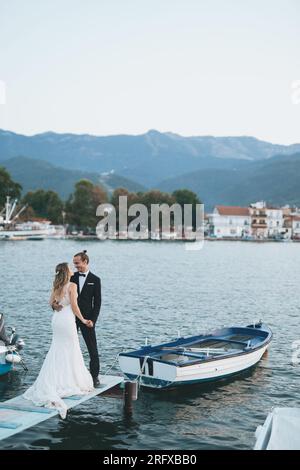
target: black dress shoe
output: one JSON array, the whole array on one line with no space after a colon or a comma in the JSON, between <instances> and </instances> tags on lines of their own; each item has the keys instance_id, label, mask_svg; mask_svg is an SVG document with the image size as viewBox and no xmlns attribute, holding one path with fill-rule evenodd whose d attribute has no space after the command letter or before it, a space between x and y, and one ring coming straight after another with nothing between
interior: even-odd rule
<instances>
[{"instance_id":1,"label":"black dress shoe","mask_svg":"<svg viewBox=\"0 0 300 470\"><path fill-rule=\"evenodd\" d=\"M100 388L101 386L100 382L98 378L94 378L93 380L93 384L94 388Z\"/></svg>"}]
</instances>

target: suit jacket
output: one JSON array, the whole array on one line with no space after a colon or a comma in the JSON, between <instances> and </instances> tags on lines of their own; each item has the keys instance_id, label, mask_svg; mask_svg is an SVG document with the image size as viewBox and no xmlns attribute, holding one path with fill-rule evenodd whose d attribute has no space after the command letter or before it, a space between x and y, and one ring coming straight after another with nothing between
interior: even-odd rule
<instances>
[{"instance_id":1,"label":"suit jacket","mask_svg":"<svg viewBox=\"0 0 300 470\"><path fill-rule=\"evenodd\" d=\"M70 281L77 285L78 299L78 305L83 316L86 319L92 320L94 324L96 323L98 316L100 312L101 302L101 281L99 277L90 272L88 274L81 292L79 292L79 273L77 272L71 277Z\"/></svg>"}]
</instances>

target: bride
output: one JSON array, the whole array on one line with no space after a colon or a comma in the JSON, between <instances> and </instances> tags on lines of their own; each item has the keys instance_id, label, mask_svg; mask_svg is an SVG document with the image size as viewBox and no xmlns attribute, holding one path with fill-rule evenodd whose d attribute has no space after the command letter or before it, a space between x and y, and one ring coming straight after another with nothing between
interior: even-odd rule
<instances>
[{"instance_id":1,"label":"bride","mask_svg":"<svg viewBox=\"0 0 300 470\"><path fill-rule=\"evenodd\" d=\"M55 301L64 307L59 311L54 311L52 321L52 342L39 374L35 382L24 394L24 398L31 400L36 406L44 406L50 408L56 408L59 412L62 418L66 418L67 407L62 398L74 395L81 395L86 394L93 390L93 379L85 365L80 347L75 318L76 315L86 326L91 327L92 325L90 321L83 318L77 303L77 285L69 281L73 274L67 263L62 263L56 266L56 273L50 300L51 306Z\"/></svg>"}]
</instances>

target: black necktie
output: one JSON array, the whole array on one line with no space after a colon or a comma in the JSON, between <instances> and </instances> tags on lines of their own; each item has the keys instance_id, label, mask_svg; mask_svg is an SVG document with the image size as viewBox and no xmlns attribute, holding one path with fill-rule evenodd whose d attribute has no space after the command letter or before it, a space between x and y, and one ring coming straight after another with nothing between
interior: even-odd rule
<instances>
[{"instance_id":1,"label":"black necktie","mask_svg":"<svg viewBox=\"0 0 300 470\"><path fill-rule=\"evenodd\" d=\"M82 273L79 273L79 277L80 276L86 277L86 274Z\"/></svg>"}]
</instances>

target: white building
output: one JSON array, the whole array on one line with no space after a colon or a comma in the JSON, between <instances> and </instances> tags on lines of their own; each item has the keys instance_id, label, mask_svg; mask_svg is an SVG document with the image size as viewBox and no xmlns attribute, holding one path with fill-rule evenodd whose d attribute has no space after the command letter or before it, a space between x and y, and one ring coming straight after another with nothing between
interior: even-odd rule
<instances>
[{"instance_id":1,"label":"white building","mask_svg":"<svg viewBox=\"0 0 300 470\"><path fill-rule=\"evenodd\" d=\"M268 237L277 237L282 235L287 231L284 227L284 222L283 211L281 208L277 208L267 207L266 209L267 219Z\"/></svg>"},{"instance_id":2,"label":"white building","mask_svg":"<svg viewBox=\"0 0 300 470\"><path fill-rule=\"evenodd\" d=\"M292 218L292 237L295 239L300 239L300 215L294 215Z\"/></svg>"},{"instance_id":3,"label":"white building","mask_svg":"<svg viewBox=\"0 0 300 470\"><path fill-rule=\"evenodd\" d=\"M210 231L209 235L214 236L218 238L229 237L233 238L242 237L247 237L251 236L251 217L250 213L249 208L245 207L233 206L225 206L217 205L214 209L213 213L208 215L209 219Z\"/></svg>"}]
</instances>

